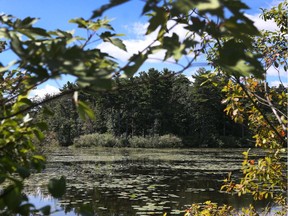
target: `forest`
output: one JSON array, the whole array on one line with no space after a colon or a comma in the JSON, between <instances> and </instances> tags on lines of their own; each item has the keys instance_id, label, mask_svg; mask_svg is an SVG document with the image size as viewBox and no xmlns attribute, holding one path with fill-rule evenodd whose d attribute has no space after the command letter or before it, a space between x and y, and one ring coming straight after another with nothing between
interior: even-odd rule
<instances>
[{"instance_id":1,"label":"forest","mask_svg":"<svg viewBox=\"0 0 288 216\"><path fill-rule=\"evenodd\" d=\"M140 15L147 18L144 35L152 38L148 45L134 53L123 63L98 44L103 42L127 53L128 49L122 34L118 33L105 15L110 11L133 2L128 0L111 0L96 9L92 7L90 16L70 19L69 23L75 26L77 33L57 28L53 30L39 27L37 23L38 19L30 17L20 18L4 13L0 13L0 55L6 57L0 60L0 215L52 215L62 211L64 216L69 210L75 215L132 215L164 215L175 214L189 216L252 215L287 215L288 210L287 199L287 89L280 76L288 70L287 27L288 2L284 1L261 11L260 20L273 22L275 29L259 29L246 12L250 8L242 1L215 0L199 1L176 0L170 1L152 0L142 1ZM39 100L31 98L30 93L46 82L60 78L68 75L75 78L75 83L67 82L60 90L60 94L49 94ZM181 68L176 71L168 69L140 71L141 66L153 59L154 53L163 53L160 62L171 62ZM182 74L204 57L211 69L199 68L191 81ZM277 74L279 87L268 86L270 68ZM37 205L37 197L29 194L30 188L40 195L41 206ZM53 201L44 206L44 200L48 197ZM53 209L53 202L64 209ZM122 210L123 199L129 208ZM132 148L101 148L96 147L138 147ZM45 147L51 147L52 151L46 151Z\"/></svg>"},{"instance_id":2,"label":"forest","mask_svg":"<svg viewBox=\"0 0 288 216\"><path fill-rule=\"evenodd\" d=\"M35 121L47 121L49 129L46 136L50 143L54 142L62 146L73 145L75 139L80 146L84 146L85 139L83 135L92 134L106 134L110 143L103 143L102 146L116 147L135 146L132 142L138 137L138 142L143 139L142 147L152 147L149 138L170 135L176 139L176 144L171 141L161 147L253 147L252 136L246 119L240 124L235 122L224 113L225 106L222 102L225 98L225 94L222 90L228 82L228 78L220 74L207 82L206 77L210 72L202 68L198 69L197 73L193 75L194 83L190 82L188 78L167 69L160 71L152 68L146 72L140 72L138 76L128 79L122 79L115 75L112 90L92 94L87 90L79 91L79 99L89 105L95 116L95 120L89 119L85 121L81 119L73 102L71 94L52 101L35 110ZM69 82L61 89L62 93L73 89L77 89L77 85ZM43 114L43 110L53 110L53 115L48 117ZM276 91L286 91L284 86L279 86ZM89 142L85 146L93 146L93 141ZM263 94L263 89L259 89L257 94ZM54 95L46 95L45 101ZM44 140L43 146L47 145ZM77 140L81 136L82 140ZM180 137L181 142L177 141Z\"/></svg>"}]
</instances>

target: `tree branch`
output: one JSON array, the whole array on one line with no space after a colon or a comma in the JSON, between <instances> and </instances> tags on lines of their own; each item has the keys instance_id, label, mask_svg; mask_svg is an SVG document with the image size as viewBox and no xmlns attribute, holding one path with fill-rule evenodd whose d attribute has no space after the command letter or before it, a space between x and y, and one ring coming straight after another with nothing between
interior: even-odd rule
<instances>
[{"instance_id":1,"label":"tree branch","mask_svg":"<svg viewBox=\"0 0 288 216\"><path fill-rule=\"evenodd\" d=\"M263 117L267 123L276 134L281 141L283 145L287 143L286 142L285 140L280 134L265 114L256 103L251 97L245 86L241 83L239 79L237 79L237 83L240 85L247 97L251 102L253 105L260 113Z\"/></svg>"}]
</instances>

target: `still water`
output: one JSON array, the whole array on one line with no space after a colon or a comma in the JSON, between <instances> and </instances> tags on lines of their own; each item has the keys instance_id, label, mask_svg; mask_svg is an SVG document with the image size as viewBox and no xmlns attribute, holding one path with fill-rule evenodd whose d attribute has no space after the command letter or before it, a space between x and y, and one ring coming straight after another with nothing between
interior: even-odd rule
<instances>
[{"instance_id":1,"label":"still water","mask_svg":"<svg viewBox=\"0 0 288 216\"><path fill-rule=\"evenodd\" d=\"M235 176L240 174L239 170L243 157L242 152L247 149L132 149L99 148L95 149L73 149L61 148L49 154L47 166L43 173L33 175L27 182L27 193L34 204L39 208L48 204L56 211L53 215L58 216L66 215L76 216L81 205L91 209L94 215L105 216L128 215L161 215L165 212L169 215L183 215L185 210L193 203L200 203L209 200L219 203L229 204L238 209L249 205L254 200L248 196L239 198L219 191L225 177L230 171ZM52 198L48 195L46 187L48 180L54 177L58 178L63 175L67 180L67 191L63 198L57 200ZM254 203L257 208L266 207L266 202Z\"/></svg>"}]
</instances>

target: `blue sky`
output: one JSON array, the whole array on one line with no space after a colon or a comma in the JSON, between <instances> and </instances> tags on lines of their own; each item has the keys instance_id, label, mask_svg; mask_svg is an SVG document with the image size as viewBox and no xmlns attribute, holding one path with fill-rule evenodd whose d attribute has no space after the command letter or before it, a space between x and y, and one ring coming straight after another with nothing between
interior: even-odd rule
<instances>
[{"instance_id":1,"label":"blue sky","mask_svg":"<svg viewBox=\"0 0 288 216\"><path fill-rule=\"evenodd\" d=\"M0 0L1 7L0 12L13 15L17 17L22 18L29 16L36 17L40 19L36 25L51 30L53 30L58 28L64 30L76 30L76 25L67 23L70 19L78 17L89 18L91 15L93 10L108 2L108 0L87 0L83 1L77 0L56 0L52 0L48 1L44 0ZM114 20L111 23L117 33L123 33L126 35L122 38L128 49L128 53L125 53L117 48L105 43L95 45L119 59L120 64L124 64L127 59L134 53L148 45L149 41L153 40L153 34L148 36L144 36L144 33L147 27L147 17L140 17L143 1L139 0L133 0L130 2L107 11L104 15ZM266 23L259 19L260 7L265 8L269 8L277 4L277 1L257 0L246 0L244 1L251 9L246 11L250 18L255 21L255 25L259 28L268 29L272 29L276 27L273 23ZM55 91L70 79L66 77L59 80L49 82L39 87L41 88L33 92L33 94L42 94L46 92ZM173 64L165 63L151 60L141 67L141 71L146 70L152 67L156 68L160 70L166 67L172 70L178 71L180 68ZM278 80L278 76L276 72L271 69L269 76L270 83L277 84ZM6 63L12 60L15 56L8 54L2 55L1 60ZM186 71L185 73L189 78L199 68L196 66ZM204 64L206 59L200 59L198 66ZM287 82L287 78L286 74L282 74L283 82ZM85 35L85 32L77 31L74 33L77 35L81 34ZM163 56L161 52L157 55L153 57L157 58ZM177 31L177 33L181 32L180 26Z\"/></svg>"}]
</instances>

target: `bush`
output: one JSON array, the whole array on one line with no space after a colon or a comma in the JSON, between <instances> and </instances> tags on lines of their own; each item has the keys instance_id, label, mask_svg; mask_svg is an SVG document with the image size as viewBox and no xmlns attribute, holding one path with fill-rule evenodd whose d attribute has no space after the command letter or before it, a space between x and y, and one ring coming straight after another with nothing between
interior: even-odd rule
<instances>
[{"instance_id":1,"label":"bush","mask_svg":"<svg viewBox=\"0 0 288 216\"><path fill-rule=\"evenodd\" d=\"M129 141L129 146L135 148L145 148L148 141L148 138L146 137L138 136L134 136L130 138Z\"/></svg>"},{"instance_id":2,"label":"bush","mask_svg":"<svg viewBox=\"0 0 288 216\"><path fill-rule=\"evenodd\" d=\"M170 148L181 147L183 146L182 141L179 137L176 136L171 134L166 134L168 135L164 135L159 137L159 141L157 143L159 144L155 147L164 148Z\"/></svg>"},{"instance_id":3,"label":"bush","mask_svg":"<svg viewBox=\"0 0 288 216\"><path fill-rule=\"evenodd\" d=\"M174 135L166 134L168 135L158 136L153 136L155 137L147 136L149 137L136 136L132 137L129 139L129 143L130 147L137 148L165 148L182 147L182 140L176 136Z\"/></svg>"},{"instance_id":4,"label":"bush","mask_svg":"<svg viewBox=\"0 0 288 216\"><path fill-rule=\"evenodd\" d=\"M147 136L149 137L136 136L130 137L127 144L125 138L121 137L116 137L109 133L100 134L98 133L95 133L91 134L83 135L78 138L74 139L74 146L77 147L126 147L128 145L133 148L168 148L181 147L183 146L182 141L181 139L174 135L169 134L161 136Z\"/></svg>"},{"instance_id":5,"label":"bush","mask_svg":"<svg viewBox=\"0 0 288 216\"><path fill-rule=\"evenodd\" d=\"M96 133L91 134L83 135L78 138L74 139L74 146L77 147L118 147L122 147L125 145L125 141L124 139L120 137L116 137L111 134L107 133L102 134Z\"/></svg>"}]
</instances>

